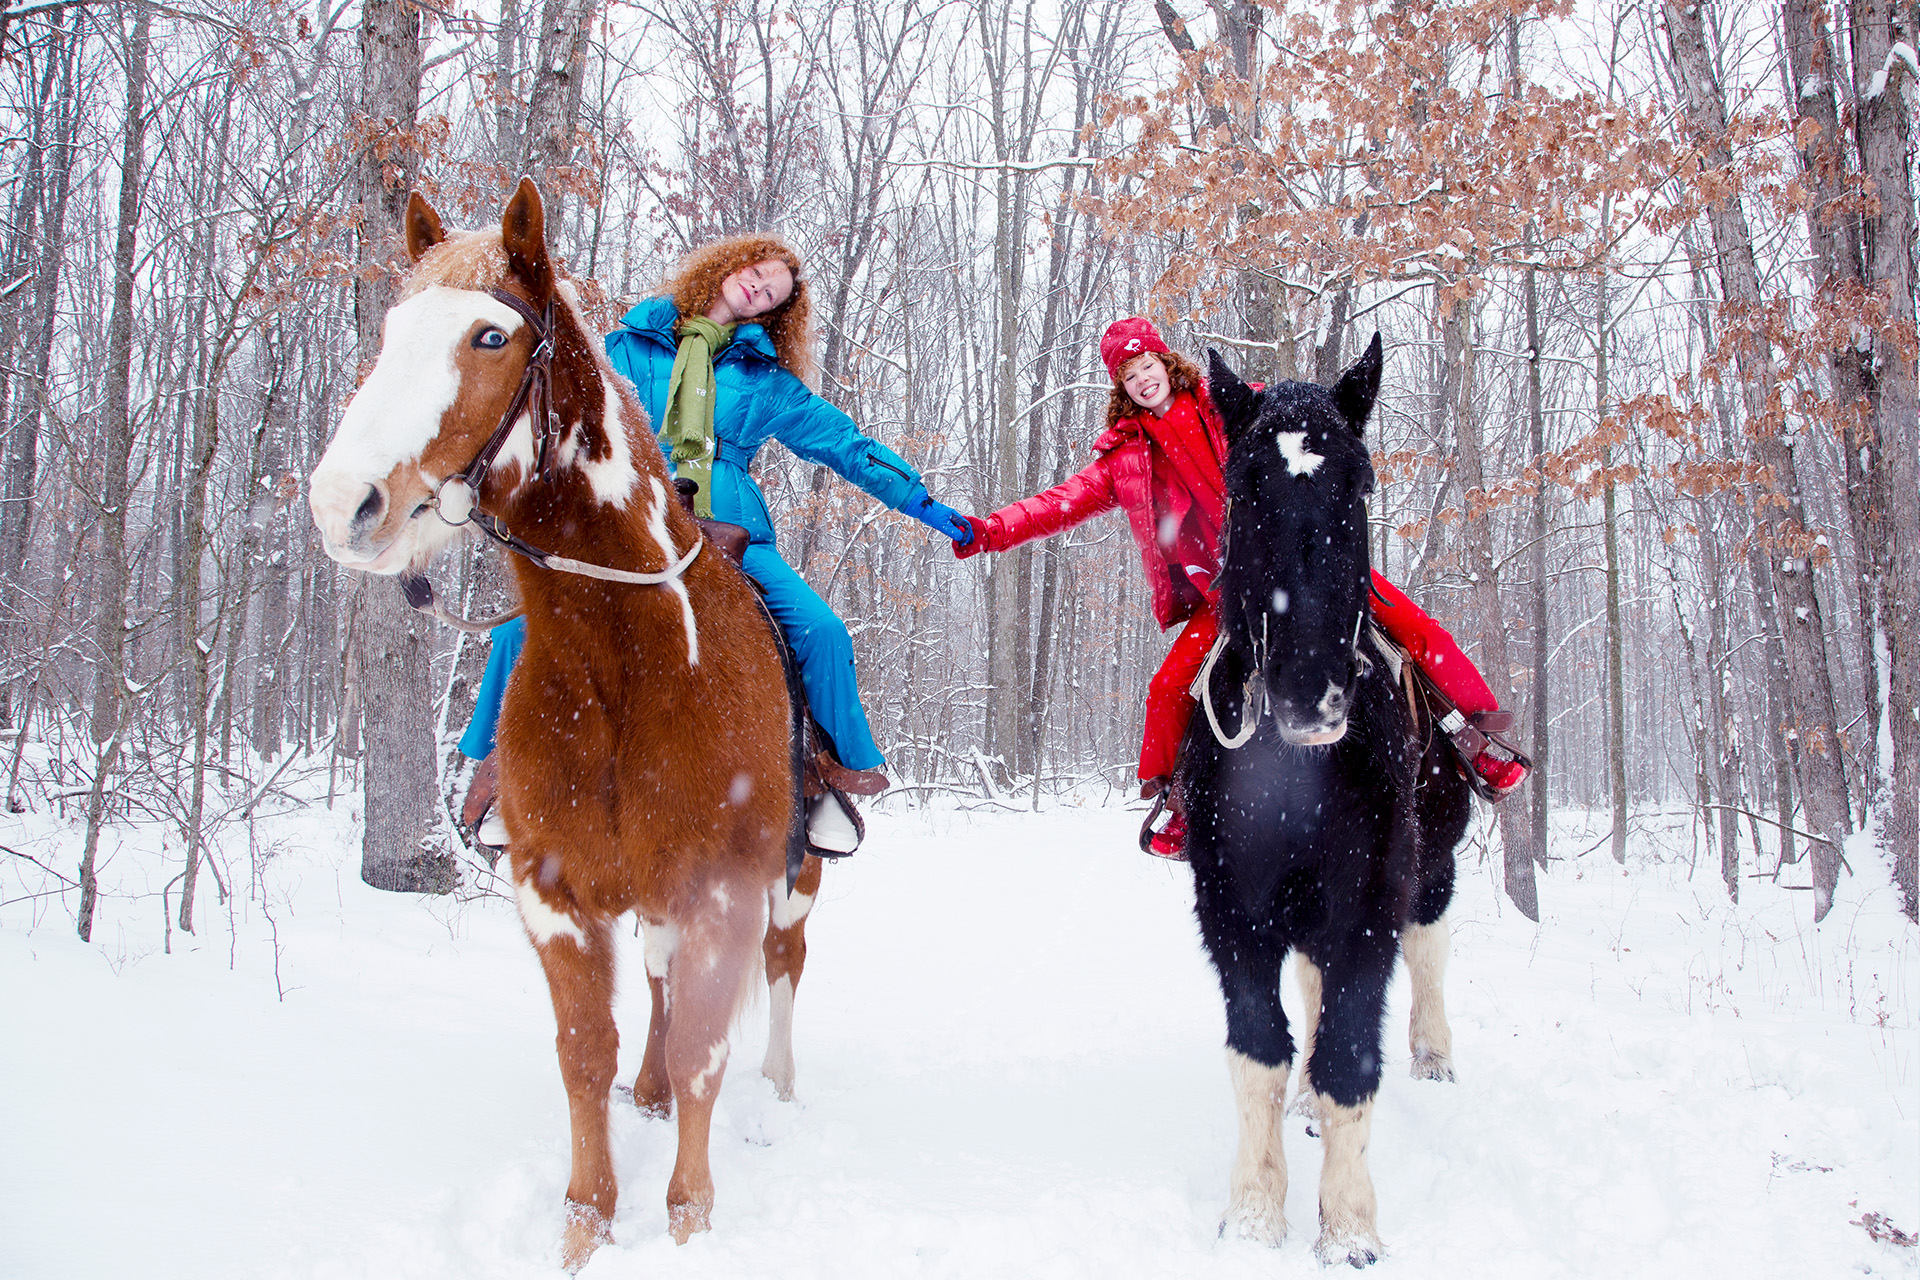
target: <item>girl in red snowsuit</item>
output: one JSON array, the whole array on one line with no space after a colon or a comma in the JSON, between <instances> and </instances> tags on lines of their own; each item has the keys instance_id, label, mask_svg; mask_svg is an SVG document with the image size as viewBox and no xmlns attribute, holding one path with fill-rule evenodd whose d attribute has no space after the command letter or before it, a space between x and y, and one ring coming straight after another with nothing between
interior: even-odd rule
<instances>
[{"instance_id":1,"label":"girl in red snowsuit","mask_svg":"<svg viewBox=\"0 0 1920 1280\"><path fill-rule=\"evenodd\" d=\"M1094 461L1058 486L982 517L968 517L976 536L955 548L956 557L1004 550L1063 531L1116 506L1126 510L1151 589L1153 613L1164 629L1186 623L1149 685L1138 773L1147 797L1167 787L1194 703L1188 691L1218 635L1217 586L1221 526L1224 518L1226 445L1223 427L1197 367L1168 349L1150 322L1134 316L1108 327L1100 352L1114 382L1105 431L1094 443ZM1448 632L1376 571L1372 576L1374 620L1469 718L1499 710L1491 689ZM1517 787L1527 771L1523 764L1483 751L1471 763L1492 790L1503 794ZM1177 812L1153 841L1153 851L1164 856L1183 856L1185 819Z\"/></svg>"}]
</instances>

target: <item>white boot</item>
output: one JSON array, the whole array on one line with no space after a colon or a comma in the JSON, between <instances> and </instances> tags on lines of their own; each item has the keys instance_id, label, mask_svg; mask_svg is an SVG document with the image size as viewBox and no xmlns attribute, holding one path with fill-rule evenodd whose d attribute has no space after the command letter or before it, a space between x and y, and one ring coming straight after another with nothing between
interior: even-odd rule
<instances>
[{"instance_id":1,"label":"white boot","mask_svg":"<svg viewBox=\"0 0 1920 1280\"><path fill-rule=\"evenodd\" d=\"M860 845L860 832L853 819L842 806L842 802L832 793L828 792L808 802L807 839L814 849L829 855L845 855L854 852Z\"/></svg>"},{"instance_id":2,"label":"white boot","mask_svg":"<svg viewBox=\"0 0 1920 1280\"><path fill-rule=\"evenodd\" d=\"M476 838L478 842L497 849L505 847L509 842L508 834L497 805L489 809L476 831Z\"/></svg>"}]
</instances>

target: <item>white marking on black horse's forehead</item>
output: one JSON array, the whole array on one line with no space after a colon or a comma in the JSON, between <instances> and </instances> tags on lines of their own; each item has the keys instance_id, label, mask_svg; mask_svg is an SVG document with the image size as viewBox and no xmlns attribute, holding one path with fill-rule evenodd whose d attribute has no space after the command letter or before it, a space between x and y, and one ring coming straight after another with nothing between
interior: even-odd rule
<instances>
[{"instance_id":1,"label":"white marking on black horse's forehead","mask_svg":"<svg viewBox=\"0 0 1920 1280\"><path fill-rule=\"evenodd\" d=\"M1276 440L1280 454L1287 464L1290 475L1298 477L1311 477L1325 461L1324 455L1309 450L1306 446L1308 433L1302 430L1286 431L1276 432Z\"/></svg>"}]
</instances>

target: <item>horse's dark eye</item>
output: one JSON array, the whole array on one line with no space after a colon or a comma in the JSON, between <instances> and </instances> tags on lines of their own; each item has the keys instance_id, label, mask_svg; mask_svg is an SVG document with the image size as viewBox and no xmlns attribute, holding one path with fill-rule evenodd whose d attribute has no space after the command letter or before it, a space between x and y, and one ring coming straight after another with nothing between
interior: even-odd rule
<instances>
[{"instance_id":1,"label":"horse's dark eye","mask_svg":"<svg viewBox=\"0 0 1920 1280\"><path fill-rule=\"evenodd\" d=\"M499 349L507 345L508 337L504 332L496 328L489 328L482 331L474 340L474 346L486 349Z\"/></svg>"}]
</instances>

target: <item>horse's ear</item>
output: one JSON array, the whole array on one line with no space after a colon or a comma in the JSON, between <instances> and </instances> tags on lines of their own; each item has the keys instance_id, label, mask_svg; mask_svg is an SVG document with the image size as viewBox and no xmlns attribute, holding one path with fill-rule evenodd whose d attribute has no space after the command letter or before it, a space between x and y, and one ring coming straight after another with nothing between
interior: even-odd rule
<instances>
[{"instance_id":1,"label":"horse's ear","mask_svg":"<svg viewBox=\"0 0 1920 1280\"><path fill-rule=\"evenodd\" d=\"M443 225L437 213L417 189L410 194L404 218L406 245L410 261L417 263L427 251L447 238Z\"/></svg>"},{"instance_id":2,"label":"horse's ear","mask_svg":"<svg viewBox=\"0 0 1920 1280\"><path fill-rule=\"evenodd\" d=\"M545 303L553 288L553 272L544 237L544 211L540 195L531 178L523 176L502 217L502 237L510 269L528 289L536 303Z\"/></svg>"},{"instance_id":3,"label":"horse's ear","mask_svg":"<svg viewBox=\"0 0 1920 1280\"><path fill-rule=\"evenodd\" d=\"M1381 338L1377 330L1370 344L1359 360L1344 373L1331 392L1336 404L1356 435L1363 435L1365 426L1377 397L1383 368L1383 352Z\"/></svg>"},{"instance_id":4,"label":"horse's ear","mask_svg":"<svg viewBox=\"0 0 1920 1280\"><path fill-rule=\"evenodd\" d=\"M1209 348L1208 392L1220 414L1229 435L1235 434L1254 417L1255 394L1226 363L1216 350Z\"/></svg>"}]
</instances>

